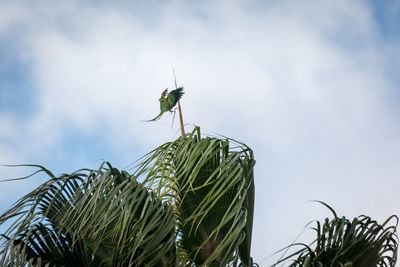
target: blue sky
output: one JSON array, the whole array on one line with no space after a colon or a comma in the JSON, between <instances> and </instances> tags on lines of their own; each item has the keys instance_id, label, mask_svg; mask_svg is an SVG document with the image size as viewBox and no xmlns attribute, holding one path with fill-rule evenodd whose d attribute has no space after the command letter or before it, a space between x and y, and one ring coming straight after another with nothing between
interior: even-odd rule
<instances>
[{"instance_id":1,"label":"blue sky","mask_svg":"<svg viewBox=\"0 0 400 267\"><path fill-rule=\"evenodd\" d=\"M400 4L396 1L333 1L228 1L204 1L196 3L189 1L122 1L110 3L106 1L42 1L1 1L0 6L0 164L40 163L58 175L85 167L96 168L102 160L110 161L115 167L124 168L154 147L179 136L177 120L172 127L172 117L168 114L156 123L142 123L158 114L158 98L163 89L173 87L172 65L175 69L179 85L184 85L186 92L182 101L185 122L189 131L192 124L200 125L205 133L217 133L243 141L254 149L256 160L256 212L254 226L253 258L265 267L274 260L265 258L292 241L310 220L324 218L331 214L324 208L308 200L317 199L327 202L340 214L352 217L366 213L381 222L392 214L399 214L400 163L400 47ZM28 180L0 185L0 210L5 210L15 201L43 181L44 177L38 176ZM0 178L8 178L30 173L29 169L1 167ZM310 240L306 233L301 241Z\"/></svg>"}]
</instances>

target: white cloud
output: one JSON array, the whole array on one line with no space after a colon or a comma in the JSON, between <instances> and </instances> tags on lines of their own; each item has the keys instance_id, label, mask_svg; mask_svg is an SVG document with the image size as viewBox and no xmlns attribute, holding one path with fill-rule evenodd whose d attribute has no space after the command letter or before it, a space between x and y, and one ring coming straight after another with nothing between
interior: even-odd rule
<instances>
[{"instance_id":1,"label":"white cloud","mask_svg":"<svg viewBox=\"0 0 400 267\"><path fill-rule=\"evenodd\" d=\"M2 4L0 10L7 15L0 20L0 33L7 34L18 25L22 34L15 33L22 56L31 64L34 79L36 111L25 118L23 126L12 119L0 120L1 127L10 127L9 135L0 134L6 148L24 147L23 160L39 155L45 162L47 151L56 147L64 137L63 130L70 128L87 133L102 132L110 144L118 149L135 146L150 148L177 135L176 126L171 130L169 114L156 124L141 123L157 115L159 94L166 87L173 87L171 68L175 67L179 84L185 84L186 93L182 102L186 122L198 124L208 130L243 140L254 148L257 161L256 173L257 203L253 252L257 262L288 244L308 221L329 215L325 210L306 202L311 199L319 199L330 203L339 213L354 216L364 213L381 220L400 209L396 208L399 168L397 162L400 151L398 108L389 97L395 94L393 78L386 72L393 62L390 52L397 50L393 44L387 44L380 39L377 25L367 4L360 1L312 1L299 3L278 1L267 5L256 1L246 5L225 1L192 5L179 0L163 4L153 2L151 8L145 5L114 7L103 5L96 7L75 2L57 4L45 0L40 5ZM19 155L9 156L2 150L0 160L19 160Z\"/></svg>"}]
</instances>

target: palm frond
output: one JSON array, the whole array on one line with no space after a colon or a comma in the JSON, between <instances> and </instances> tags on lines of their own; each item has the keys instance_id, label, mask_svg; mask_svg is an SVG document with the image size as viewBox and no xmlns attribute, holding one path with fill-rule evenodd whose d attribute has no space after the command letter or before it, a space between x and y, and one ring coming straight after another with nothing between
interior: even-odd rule
<instances>
[{"instance_id":1,"label":"palm frond","mask_svg":"<svg viewBox=\"0 0 400 267\"><path fill-rule=\"evenodd\" d=\"M56 177L44 167L38 166L40 172L45 172L50 179L27 195L22 198L0 217L0 224L14 219L14 222L1 238L0 265L5 266L31 265L38 266L78 266L109 266L239 266L256 266L250 256L252 227L254 208L254 180L253 169L255 162L252 150L245 145L228 138L202 137L197 126L189 136L162 145L145 156L132 174L113 168L108 162L104 163L96 170L83 169L73 173Z\"/></svg>"},{"instance_id":2,"label":"palm frond","mask_svg":"<svg viewBox=\"0 0 400 267\"><path fill-rule=\"evenodd\" d=\"M142 266L146 264L153 266L166 266L175 261L174 215L171 208L161 202L157 197L136 181L135 177L130 175L126 172L120 172L107 163L107 167L102 164L98 170L81 170L69 175L63 175L59 177L51 176L49 180L21 199L0 217L0 223L14 219L15 221L1 238L2 244L0 266L21 266L25 264L39 266Z\"/></svg>"},{"instance_id":3,"label":"palm frond","mask_svg":"<svg viewBox=\"0 0 400 267\"><path fill-rule=\"evenodd\" d=\"M175 141L163 145L148 154L139 165L135 174L143 177L145 183L167 202L175 206L176 220L180 234L179 244L181 257L199 265L203 264L207 266L211 264L224 265L234 261L238 256L246 266L251 263L250 254L251 237L254 202L254 184L253 169L255 162L252 151L249 147L228 138L223 139L207 137L201 139L200 130L197 126L186 138L180 138ZM237 149L232 149L233 145Z\"/></svg>"},{"instance_id":4,"label":"palm frond","mask_svg":"<svg viewBox=\"0 0 400 267\"><path fill-rule=\"evenodd\" d=\"M397 259L398 239L396 231L398 223L398 217L394 215L389 217L383 224L381 224L367 216L363 215L350 220L345 217L338 217L336 213L331 207L324 203L319 201L333 212L334 218L330 220L327 217L323 223L316 221L313 229L317 235L316 239L310 245L302 244L293 244L288 247L292 247L300 245L302 248L279 261L275 265L290 261L294 261L288 266L308 266L312 267L317 266L345 266L360 267L369 266L394 267L396 263Z\"/></svg>"}]
</instances>

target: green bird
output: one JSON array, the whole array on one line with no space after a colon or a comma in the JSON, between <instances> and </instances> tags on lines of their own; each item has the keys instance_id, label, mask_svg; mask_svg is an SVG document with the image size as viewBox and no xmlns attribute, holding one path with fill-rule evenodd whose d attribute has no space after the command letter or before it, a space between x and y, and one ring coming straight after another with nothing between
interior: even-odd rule
<instances>
[{"instance_id":1,"label":"green bird","mask_svg":"<svg viewBox=\"0 0 400 267\"><path fill-rule=\"evenodd\" d=\"M180 87L168 93L168 88L163 91L159 100L160 102L160 107L161 111L159 115L153 119L147 121L156 121L162 116L164 112L169 111L173 110L172 109L177 103L181 98L184 93L183 91L183 87Z\"/></svg>"}]
</instances>

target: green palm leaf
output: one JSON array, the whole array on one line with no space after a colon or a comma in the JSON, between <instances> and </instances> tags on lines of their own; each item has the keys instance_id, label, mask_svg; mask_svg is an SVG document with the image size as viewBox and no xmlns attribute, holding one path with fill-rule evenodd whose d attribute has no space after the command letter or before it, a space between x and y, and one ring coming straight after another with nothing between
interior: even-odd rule
<instances>
[{"instance_id":1,"label":"green palm leaf","mask_svg":"<svg viewBox=\"0 0 400 267\"><path fill-rule=\"evenodd\" d=\"M339 218L334 210L325 203L318 201L327 207L332 211L334 218L330 220L327 217L323 223L317 221L312 229L317 233L317 237L310 246L305 244L293 244L288 247L302 246L302 248L288 256L280 260L277 264L294 260L289 266L320 267L334 267L338 266L351 267L379 266L386 267L394 267L396 263L397 259L398 238L396 232L398 221L397 216L391 216L381 225L367 216L362 215L351 220L344 217Z\"/></svg>"},{"instance_id":2,"label":"green palm leaf","mask_svg":"<svg viewBox=\"0 0 400 267\"><path fill-rule=\"evenodd\" d=\"M72 174L56 177L43 167L37 166L51 178L20 200L0 217L0 223L11 220L15 221L0 240L3 244L0 253L0 266L16 266L27 264L38 266L223 266L253 265L250 255L252 227L254 207L254 185L253 168L255 163L252 150L243 144L227 138L201 138L200 130L197 126L188 137L164 144L149 153L134 170L133 174L115 169L108 163L102 164L98 170L80 170Z\"/></svg>"},{"instance_id":3,"label":"green palm leaf","mask_svg":"<svg viewBox=\"0 0 400 267\"><path fill-rule=\"evenodd\" d=\"M180 138L176 141L164 144L147 155L137 169L136 175L144 176L144 182L166 201L175 206L176 220L179 231L179 246L183 262L191 262L197 265L215 266L222 266L237 261L238 256L246 266L251 265L250 251L254 198L254 186L253 167L255 163L251 149L242 144L227 138L222 139L206 137L201 139L200 130L197 126L185 139Z\"/></svg>"},{"instance_id":4,"label":"green palm leaf","mask_svg":"<svg viewBox=\"0 0 400 267\"><path fill-rule=\"evenodd\" d=\"M171 209L160 201L157 197L136 181L135 177L130 175L126 172L120 172L108 164L108 169L102 164L98 170L81 170L73 174L55 177L51 174L51 179L20 200L8 211L0 217L0 223L14 218L15 222L7 231L2 238L4 244L1 253L0 266L18 266L22 263L32 264L36 266L142 266L146 264L153 266L168 266L175 261L174 215Z\"/></svg>"}]
</instances>

